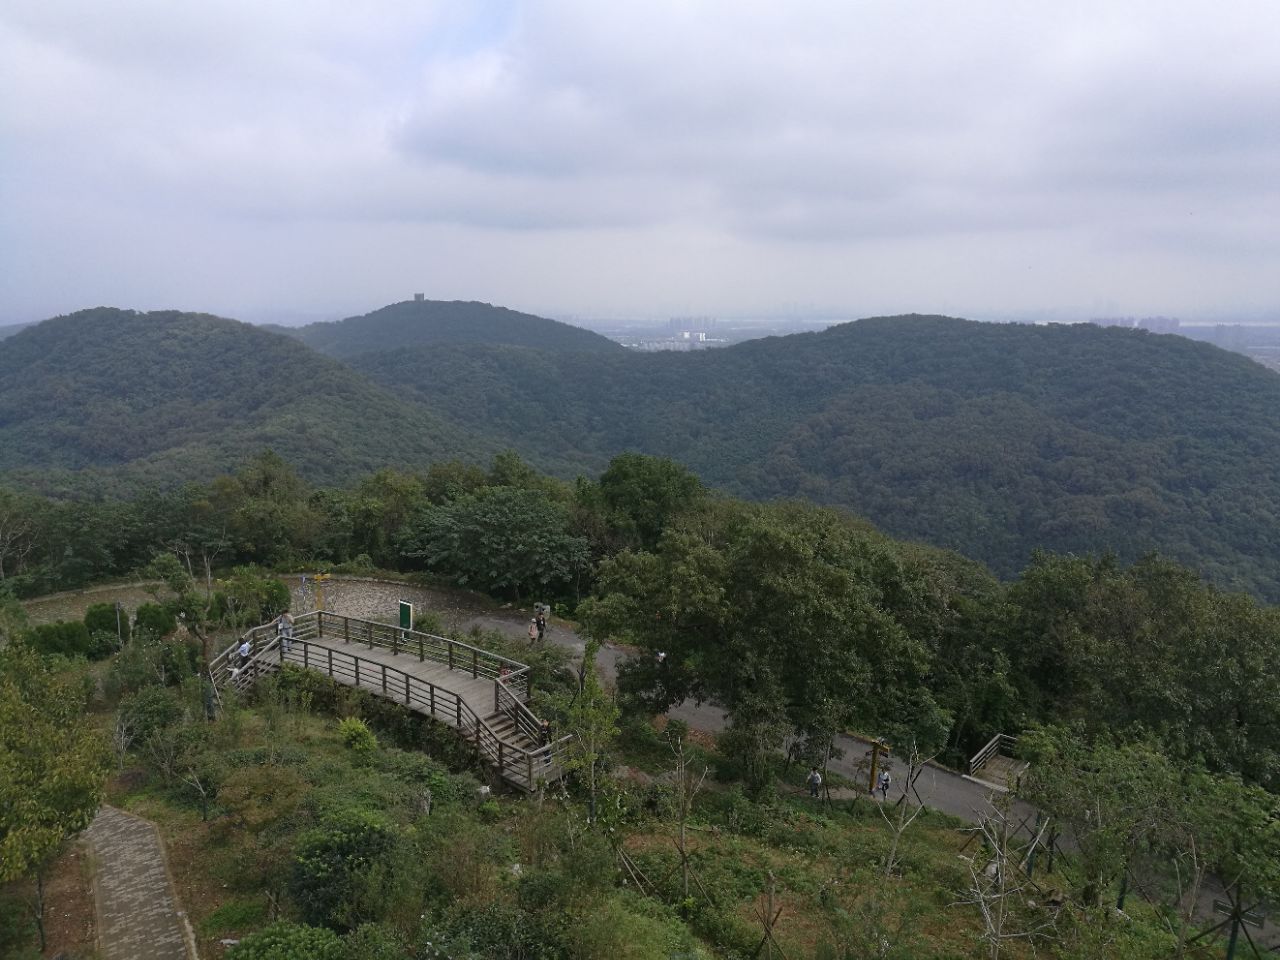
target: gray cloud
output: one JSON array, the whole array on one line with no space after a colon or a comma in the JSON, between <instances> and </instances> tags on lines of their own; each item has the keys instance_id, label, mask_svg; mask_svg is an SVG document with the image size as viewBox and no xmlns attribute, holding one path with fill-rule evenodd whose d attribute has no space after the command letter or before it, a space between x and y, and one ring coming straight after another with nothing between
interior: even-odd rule
<instances>
[{"instance_id":1,"label":"gray cloud","mask_svg":"<svg viewBox=\"0 0 1280 960\"><path fill-rule=\"evenodd\" d=\"M1124 310L1192 314L1280 308L1275 219L1280 210L1280 8L1268 1L1045 5L1012 2L816 3L354 3L229 0L196 6L149 0L13 0L0 13L1 257L17 268L0 272L0 319L22 320L99 301L242 312L285 307L339 312L374 306L417 288L541 309L630 311L763 309L797 301L867 310L947 309L975 313L1108 304Z\"/></svg>"}]
</instances>

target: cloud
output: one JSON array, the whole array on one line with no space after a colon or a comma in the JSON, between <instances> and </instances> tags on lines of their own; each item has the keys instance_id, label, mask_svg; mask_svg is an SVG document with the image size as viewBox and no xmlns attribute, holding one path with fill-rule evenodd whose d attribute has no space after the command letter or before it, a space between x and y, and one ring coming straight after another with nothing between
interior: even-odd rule
<instances>
[{"instance_id":1,"label":"cloud","mask_svg":"<svg viewBox=\"0 0 1280 960\"><path fill-rule=\"evenodd\" d=\"M880 245L876 257L918 257L964 295L948 261L967 261L979 281L1001 280L982 264L1020 257L1031 241L1043 257L1072 256L1080 274L1135 302L1154 299L1162 274L1195 258L1259 263L1279 252L1269 224L1280 211L1280 66L1271 42L1280 26L1280 6L1261 0L1218 6L1197 0L1057 5L1004 2L816 3L800 6L761 2L465 3L224 0L196 6L152 0L14 0L1 11L0 198L13 213L0 229L0 250L31 259L35 271L0 283L0 303L35 304L59 267L103 283L101 236L179 231L206 253L213 239L256 249L255 231L290 235L319 262L329 262L352 230L385 252L412 230L430 238L437 258L483 234L517 260L542 243L587 259L587 269L616 277L607 252L708 302L723 294L655 252L645 256L626 235L731 258L749 275L770 259L791 265L794 287L847 297L835 264ZM1280 282L1260 271L1245 274L1250 302L1280 304ZM495 289L532 290L527 272L508 262L491 281ZM921 281L908 269L882 272L903 279L877 296L890 301ZM1126 285L1103 259L1119 252L1138 267ZM387 282L390 272L376 269L352 290ZM564 267L549 280L568 287L581 272ZM732 274L731 264L702 264L707 276ZM147 263L140 262L133 286L145 290ZM776 296L779 283L756 288L761 297ZM993 289L992 306L1011 302Z\"/></svg>"}]
</instances>

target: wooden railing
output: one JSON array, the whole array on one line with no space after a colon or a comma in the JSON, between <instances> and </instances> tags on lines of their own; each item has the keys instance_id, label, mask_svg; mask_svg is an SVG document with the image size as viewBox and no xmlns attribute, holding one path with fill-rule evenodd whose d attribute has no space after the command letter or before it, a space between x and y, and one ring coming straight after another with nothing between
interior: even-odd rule
<instances>
[{"instance_id":1,"label":"wooden railing","mask_svg":"<svg viewBox=\"0 0 1280 960\"><path fill-rule=\"evenodd\" d=\"M529 791L562 775L571 735L543 745L541 724L520 696L527 696L529 666L459 642L363 620L317 612L297 617L287 653L272 624L251 628L240 640L210 661L209 674L216 688L248 689L261 676L288 663L321 672L337 682L367 690L457 728L505 780ZM495 691L495 712L511 717L518 731L534 748L503 738L457 693L392 666L317 642L322 640L366 643L429 659L471 672L473 677L493 675ZM239 647L246 639L251 647L244 665L240 663Z\"/></svg>"},{"instance_id":2,"label":"wooden railing","mask_svg":"<svg viewBox=\"0 0 1280 960\"><path fill-rule=\"evenodd\" d=\"M987 762L1003 748L1011 748L1016 742L1017 738L1008 734L998 733L969 761L968 772L970 776L976 775Z\"/></svg>"},{"instance_id":3,"label":"wooden railing","mask_svg":"<svg viewBox=\"0 0 1280 960\"><path fill-rule=\"evenodd\" d=\"M390 650L395 655L404 653L447 665L451 669L467 670L475 679L482 677L496 681L503 677L508 688L522 701L527 701L530 695L528 666L510 658L448 638L377 622L320 611L299 616L295 621L295 634L300 636L299 627L303 625L314 626L316 638L340 639L348 643L358 643Z\"/></svg>"}]
</instances>

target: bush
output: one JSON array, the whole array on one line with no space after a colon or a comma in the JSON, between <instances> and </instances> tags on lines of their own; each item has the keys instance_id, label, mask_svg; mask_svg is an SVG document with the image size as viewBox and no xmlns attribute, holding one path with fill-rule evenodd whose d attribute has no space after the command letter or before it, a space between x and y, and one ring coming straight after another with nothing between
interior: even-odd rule
<instances>
[{"instance_id":1,"label":"bush","mask_svg":"<svg viewBox=\"0 0 1280 960\"><path fill-rule=\"evenodd\" d=\"M176 697L167 687L149 686L122 700L120 710L122 717L132 730L137 741L141 742L177 722L183 714L183 708Z\"/></svg>"},{"instance_id":2,"label":"bush","mask_svg":"<svg viewBox=\"0 0 1280 960\"><path fill-rule=\"evenodd\" d=\"M397 931L386 924L364 924L344 938L344 960L403 960L408 954L407 945Z\"/></svg>"},{"instance_id":3,"label":"bush","mask_svg":"<svg viewBox=\"0 0 1280 960\"><path fill-rule=\"evenodd\" d=\"M227 960L343 960L343 947L338 937L328 930L291 923L278 923L246 938L227 952Z\"/></svg>"},{"instance_id":4,"label":"bush","mask_svg":"<svg viewBox=\"0 0 1280 960\"><path fill-rule=\"evenodd\" d=\"M361 718L349 717L339 720L339 733L345 745L358 753L367 754L374 752L378 746L377 738Z\"/></svg>"},{"instance_id":5,"label":"bush","mask_svg":"<svg viewBox=\"0 0 1280 960\"><path fill-rule=\"evenodd\" d=\"M357 894L371 870L385 860L395 841L394 830L381 818L364 810L348 809L330 815L318 828L309 831L299 838L290 889L306 921L342 930L348 929L358 917L359 909Z\"/></svg>"},{"instance_id":6,"label":"bush","mask_svg":"<svg viewBox=\"0 0 1280 960\"><path fill-rule=\"evenodd\" d=\"M135 613L135 629L140 633L144 631L154 638L161 638L167 636L175 630L177 625L175 615L168 607L153 603L141 605Z\"/></svg>"},{"instance_id":7,"label":"bush","mask_svg":"<svg viewBox=\"0 0 1280 960\"><path fill-rule=\"evenodd\" d=\"M46 655L60 655L70 657L84 656L93 659L99 659L110 654L111 650L109 646L105 649L93 639L83 622L60 622L50 624L43 624L32 628L28 634L28 641L35 650Z\"/></svg>"},{"instance_id":8,"label":"bush","mask_svg":"<svg viewBox=\"0 0 1280 960\"><path fill-rule=\"evenodd\" d=\"M90 606L86 612L83 623L91 635L96 633L109 635L115 641L117 637L120 647L129 642L131 632L129 614L122 609L118 609L114 603L98 603Z\"/></svg>"}]
</instances>

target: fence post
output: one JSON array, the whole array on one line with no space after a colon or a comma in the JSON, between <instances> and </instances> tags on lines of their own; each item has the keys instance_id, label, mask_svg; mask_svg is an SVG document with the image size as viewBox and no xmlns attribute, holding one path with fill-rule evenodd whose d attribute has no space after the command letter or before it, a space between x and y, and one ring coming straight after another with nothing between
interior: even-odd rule
<instances>
[{"instance_id":1,"label":"fence post","mask_svg":"<svg viewBox=\"0 0 1280 960\"><path fill-rule=\"evenodd\" d=\"M499 682L496 678L494 681L494 712L497 713L500 708L500 687Z\"/></svg>"},{"instance_id":2,"label":"fence post","mask_svg":"<svg viewBox=\"0 0 1280 960\"><path fill-rule=\"evenodd\" d=\"M472 662L473 678L478 678L478 651L473 647L472 655L473 664Z\"/></svg>"},{"instance_id":3,"label":"fence post","mask_svg":"<svg viewBox=\"0 0 1280 960\"><path fill-rule=\"evenodd\" d=\"M322 610L317 613L317 639L323 639L323 618L324 614Z\"/></svg>"},{"instance_id":4,"label":"fence post","mask_svg":"<svg viewBox=\"0 0 1280 960\"><path fill-rule=\"evenodd\" d=\"M450 670L454 670L454 645L451 641L447 641L448 657L448 666Z\"/></svg>"},{"instance_id":5,"label":"fence post","mask_svg":"<svg viewBox=\"0 0 1280 960\"><path fill-rule=\"evenodd\" d=\"M373 626L372 622L366 622L366 637L369 649L372 650L373 646Z\"/></svg>"},{"instance_id":6,"label":"fence post","mask_svg":"<svg viewBox=\"0 0 1280 960\"><path fill-rule=\"evenodd\" d=\"M410 704L410 678L408 674L405 674L404 679L404 687L405 691L404 694L406 707Z\"/></svg>"},{"instance_id":7,"label":"fence post","mask_svg":"<svg viewBox=\"0 0 1280 960\"><path fill-rule=\"evenodd\" d=\"M456 725L460 730L462 727L461 699L455 696L456 718Z\"/></svg>"},{"instance_id":8,"label":"fence post","mask_svg":"<svg viewBox=\"0 0 1280 960\"><path fill-rule=\"evenodd\" d=\"M304 669L309 668L309 644L304 641L303 644L303 651Z\"/></svg>"},{"instance_id":9,"label":"fence post","mask_svg":"<svg viewBox=\"0 0 1280 960\"><path fill-rule=\"evenodd\" d=\"M433 719L434 719L436 711L435 699L435 688L434 684L429 684L429 692L430 714Z\"/></svg>"},{"instance_id":10,"label":"fence post","mask_svg":"<svg viewBox=\"0 0 1280 960\"><path fill-rule=\"evenodd\" d=\"M333 674L333 652L331 649L327 651L327 663L328 675L332 680Z\"/></svg>"},{"instance_id":11,"label":"fence post","mask_svg":"<svg viewBox=\"0 0 1280 960\"><path fill-rule=\"evenodd\" d=\"M504 746L503 742L500 738L498 741L498 771L500 777L504 777Z\"/></svg>"},{"instance_id":12,"label":"fence post","mask_svg":"<svg viewBox=\"0 0 1280 960\"><path fill-rule=\"evenodd\" d=\"M383 695L385 696L387 692L387 668L384 663L381 667L381 686Z\"/></svg>"},{"instance_id":13,"label":"fence post","mask_svg":"<svg viewBox=\"0 0 1280 960\"><path fill-rule=\"evenodd\" d=\"M420 662L424 660L424 640L422 636L418 636L418 649Z\"/></svg>"},{"instance_id":14,"label":"fence post","mask_svg":"<svg viewBox=\"0 0 1280 960\"><path fill-rule=\"evenodd\" d=\"M343 617L344 631L344 642L349 643L350 639L349 621L349 617L345 616Z\"/></svg>"},{"instance_id":15,"label":"fence post","mask_svg":"<svg viewBox=\"0 0 1280 960\"><path fill-rule=\"evenodd\" d=\"M526 770L529 789L532 791L534 787L533 772L533 767L532 752L525 749L526 765Z\"/></svg>"},{"instance_id":16,"label":"fence post","mask_svg":"<svg viewBox=\"0 0 1280 960\"><path fill-rule=\"evenodd\" d=\"M359 689L360 686L360 661L358 657L353 657L354 669L354 686Z\"/></svg>"}]
</instances>

